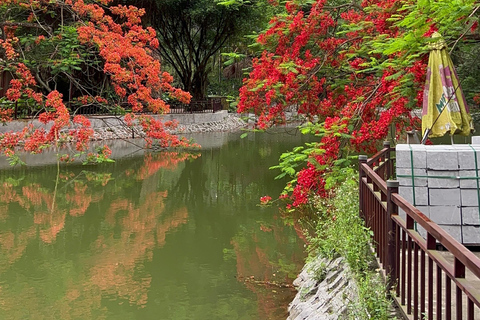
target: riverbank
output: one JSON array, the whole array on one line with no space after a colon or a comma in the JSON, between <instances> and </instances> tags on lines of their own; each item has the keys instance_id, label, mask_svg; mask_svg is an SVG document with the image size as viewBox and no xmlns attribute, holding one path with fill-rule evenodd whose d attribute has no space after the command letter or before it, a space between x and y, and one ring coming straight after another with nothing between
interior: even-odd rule
<instances>
[{"instance_id":1,"label":"riverbank","mask_svg":"<svg viewBox=\"0 0 480 320\"><path fill-rule=\"evenodd\" d=\"M311 197L310 202L314 211L312 217L314 229L308 238L310 257L294 284L299 292L289 307L290 316L287 320L305 320L326 319L330 320L351 319L366 319L383 320L398 319L397 313L387 295L384 280L379 273L375 256L371 248L372 238L363 221L358 214L358 173L352 171L336 189L334 197L328 198Z\"/></svg>"},{"instance_id":2,"label":"riverbank","mask_svg":"<svg viewBox=\"0 0 480 320\"><path fill-rule=\"evenodd\" d=\"M172 120L176 120L179 124L175 130L169 130L170 133L179 135L186 134L214 132L222 132L235 131L247 127L248 123L242 119L238 114L230 114L225 111L221 111L216 113L206 114L168 115L163 118L165 121ZM140 126L136 126L132 128L127 126L122 118L110 116L110 117L91 117L92 128L94 129L94 135L92 139L96 141L101 140L140 138L144 136L144 132Z\"/></svg>"},{"instance_id":3,"label":"riverbank","mask_svg":"<svg viewBox=\"0 0 480 320\"><path fill-rule=\"evenodd\" d=\"M307 262L301 272L293 283L298 292L294 299L289 306L289 316L287 320L323 319L327 320L348 319L346 318L360 319L351 314L351 306L358 301L358 289L349 267L344 258L340 257L333 259L329 259L318 256L312 260Z\"/></svg>"},{"instance_id":4,"label":"riverbank","mask_svg":"<svg viewBox=\"0 0 480 320\"><path fill-rule=\"evenodd\" d=\"M176 121L179 125L173 130L167 130L169 133L178 135L215 132L228 132L237 131L247 128L254 128L256 117L254 114L245 114L229 113L225 110L213 113L183 114L170 114L157 116L153 116L164 121ZM141 138L145 135L140 125L132 128L127 126L122 117L114 116L93 116L89 118L92 126L95 132L92 141L118 139ZM285 125L277 127L295 128L305 122L301 118L297 119L292 113L286 113L288 121Z\"/></svg>"},{"instance_id":5,"label":"riverbank","mask_svg":"<svg viewBox=\"0 0 480 320\"><path fill-rule=\"evenodd\" d=\"M240 115L228 113L225 109L214 113L175 114L153 115L154 118L164 121L175 121L179 124L176 129L171 131L172 134L182 134L212 132L221 132L239 130L247 126L250 121L244 121ZM89 116L91 127L95 132L92 140L106 140L119 139L140 138L144 135L141 126L128 127L123 116L103 115ZM0 133L12 132L17 132L23 130L26 126L31 125L35 128L43 128L47 131L51 129L52 123L45 124L36 119L26 119L24 120L17 120L9 122L0 127Z\"/></svg>"}]
</instances>

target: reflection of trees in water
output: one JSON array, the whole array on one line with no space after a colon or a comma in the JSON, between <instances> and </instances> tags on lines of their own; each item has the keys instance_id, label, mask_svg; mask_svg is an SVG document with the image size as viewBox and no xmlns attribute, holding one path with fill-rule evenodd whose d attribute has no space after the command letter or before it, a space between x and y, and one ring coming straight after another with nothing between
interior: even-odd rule
<instances>
[{"instance_id":1,"label":"reflection of trees in water","mask_svg":"<svg viewBox=\"0 0 480 320\"><path fill-rule=\"evenodd\" d=\"M276 184L273 180L275 173L269 172L268 167L274 164L276 160L275 156L270 163L266 160L271 160L274 153L280 154L279 147L264 146L260 148L256 145L243 140L235 140L219 149L204 150L201 157L195 161L185 162L185 167L171 190L174 199L178 199L192 207L211 205L230 207L235 206L251 206L252 200L257 201L261 195L262 186ZM263 153L268 153L271 157L267 159L262 158Z\"/></svg>"},{"instance_id":2,"label":"reflection of trees in water","mask_svg":"<svg viewBox=\"0 0 480 320\"><path fill-rule=\"evenodd\" d=\"M231 134L228 138L229 142L220 148L205 149L200 151L202 155L198 160L185 162L185 167L180 176L173 186L169 188L172 198L179 199L184 203L193 207L209 205L228 207L248 207L252 208L267 191L277 193L270 195L274 197L281 192L283 185L274 179L280 172L267 169L272 166L276 165L281 154L293 147L298 145L300 138L294 129L290 129L291 134L284 134L280 136L273 134L260 134L250 133L246 139L239 139L240 133Z\"/></svg>"},{"instance_id":3,"label":"reflection of trees in water","mask_svg":"<svg viewBox=\"0 0 480 320\"><path fill-rule=\"evenodd\" d=\"M39 266L22 266L34 271L41 281L35 281L28 275L17 275L18 279L6 287L0 287L0 308L13 319L28 317L40 318L44 315L64 319L83 318L100 319L106 317L107 309L102 307L104 298L111 296L141 307L146 304L151 280L151 276L138 266L152 259L154 248L164 245L166 234L188 221L188 210L182 205L166 217L164 201L168 195L168 191L159 191L155 188L138 199L138 193L128 191L141 189L141 184L163 167L173 168L184 159L172 157L169 161L160 156L152 156L134 171L129 164L125 170L120 170L121 164L115 168L116 176L105 179L105 175L94 177L96 175L62 173L63 185L55 196L50 178L43 185L36 175L26 175L20 178L6 177L0 192L0 207L6 209L0 217L4 230L0 234L0 277L9 277L13 272L20 273L22 262L41 261ZM76 243L86 241L80 254L75 256L74 261L64 258L70 255L69 248ZM135 182L128 181L122 193L116 192L123 189L121 176L135 176ZM64 236L58 237L62 230Z\"/></svg>"},{"instance_id":4,"label":"reflection of trees in water","mask_svg":"<svg viewBox=\"0 0 480 320\"><path fill-rule=\"evenodd\" d=\"M303 242L298 239L294 233L290 232L281 220L276 220L272 223L266 224L255 222L248 226L242 226L231 242L235 255L236 262L237 280L244 283L247 288L255 293L259 302L258 311L260 319L275 319L286 318L288 304L293 298L295 291L291 285L297 271L301 269L303 262Z\"/></svg>"},{"instance_id":5,"label":"reflection of trees in water","mask_svg":"<svg viewBox=\"0 0 480 320\"><path fill-rule=\"evenodd\" d=\"M175 181L173 186L170 191L176 202L180 201L190 207L204 206L204 199L209 193L206 187L206 184L209 177L205 174L202 168L205 165L203 156L193 161L185 162L185 166L177 180Z\"/></svg>"},{"instance_id":6,"label":"reflection of trees in water","mask_svg":"<svg viewBox=\"0 0 480 320\"><path fill-rule=\"evenodd\" d=\"M183 261L175 260L180 246L188 255L188 266L182 265L189 279L197 277L200 287L188 282L189 290L210 299L219 290L229 293L236 286L245 286L257 295L261 318L278 317L280 303L287 305L282 289L242 281L251 275L260 281L286 281L286 271L298 267L293 261L301 262L301 257L296 257L302 245L291 230L284 229L282 221L258 223L259 197L268 193L273 197L283 186L272 179L277 173L265 169L275 164L280 153L289 146L246 140L235 140L221 149L203 150L201 157L189 162L190 156L181 153L153 154L141 159L119 160L108 167L96 167L96 174L79 173L86 167L71 167L71 171L62 172L54 209L52 212L54 183L56 172L55 168L38 171L19 170L19 175L0 174L0 210L0 235L0 282L7 282L16 277L8 286L0 287L0 310L16 319L49 314L53 318L68 319L72 318L99 319L107 317L110 305L124 302L125 310L132 312L127 306L142 307L155 291L152 287L152 274L156 282L163 278L143 263L152 260L154 249L162 247L155 254L156 259L165 259L157 269L173 264L163 277L170 277ZM243 282L238 284L230 272L218 264L219 260L230 267L237 265L237 278ZM200 306L185 307L185 313L202 307L207 315L214 308L208 304ZM227 316L232 307L226 300L217 302ZM223 249L231 248L233 260L223 260ZM245 306L247 298L241 294L232 298ZM175 302L166 291L156 295L166 294L163 300ZM266 216L273 213L268 209L261 209ZM222 279L222 288L218 288L218 279ZM168 249L175 251L173 256L167 254ZM176 232L188 222L188 227ZM248 297L248 303L256 304ZM214 288L209 279L217 284ZM125 313L126 319L132 315Z\"/></svg>"}]
</instances>

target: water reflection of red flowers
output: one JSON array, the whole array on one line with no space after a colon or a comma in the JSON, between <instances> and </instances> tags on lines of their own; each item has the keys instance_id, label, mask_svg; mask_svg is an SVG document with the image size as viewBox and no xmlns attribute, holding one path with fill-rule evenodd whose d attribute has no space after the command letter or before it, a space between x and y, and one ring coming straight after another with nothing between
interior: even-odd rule
<instances>
[{"instance_id":1,"label":"water reflection of red flowers","mask_svg":"<svg viewBox=\"0 0 480 320\"><path fill-rule=\"evenodd\" d=\"M139 205L135 200L120 198L114 200L106 211L105 222L95 242L91 246L92 254L86 258L76 261L80 271L66 282L65 295L56 301L54 308L61 319L86 318L96 318L90 312L98 309L104 296L113 295L118 299L127 301L131 304L142 308L147 302L151 280L151 276L144 271L138 271L138 262L152 259L154 249L165 244L167 234L188 222L188 212L185 207L181 207L166 217L164 201L168 195L168 191L153 191L143 197ZM100 200L106 192L98 194L81 181L66 182L72 189L62 199L58 194L55 206L52 211L54 196L50 190L38 184L33 184L29 186L17 187L13 184L5 183L0 194L0 201L9 204L15 202L33 214L31 228L0 233L0 250L2 257L0 264L0 271L6 270L23 256L29 243L38 237L43 243L50 244L55 242L59 233L65 227L67 216L77 217L84 214L92 202ZM21 296L36 297L44 288L26 288L30 294L23 292ZM33 313L42 311L41 303L37 301L29 304ZM18 301L3 299L1 303L18 305ZM72 179L69 174L65 174L64 178Z\"/></svg>"},{"instance_id":2,"label":"water reflection of red flowers","mask_svg":"<svg viewBox=\"0 0 480 320\"><path fill-rule=\"evenodd\" d=\"M151 278L148 274L141 277L134 277L137 261L151 260L154 248L158 245L164 245L166 233L187 222L188 214L187 209L183 207L160 222L164 209L164 200L168 194L165 190L158 192L153 192L146 197L144 202L139 206L128 200L114 201L108 210L106 220L110 226L106 236L102 235L96 241L94 250L96 253L92 259L97 263L90 269L90 278L89 285L100 288L103 293L114 294L126 299L131 303L143 307L147 301ZM116 226L121 226L121 233L119 237L112 237Z\"/></svg>"},{"instance_id":3,"label":"water reflection of red flowers","mask_svg":"<svg viewBox=\"0 0 480 320\"><path fill-rule=\"evenodd\" d=\"M260 224L260 228L257 227L249 228L247 234L243 234L235 237L231 243L236 254L237 279L242 282L250 290L257 295L259 319L275 319L285 317L287 312L286 308L278 307L288 305L295 294L295 291L291 285L292 280L283 268L281 261L290 261L295 264L295 269L299 270L303 264L303 256L295 256L297 252L303 252L295 250L289 251L288 247L291 242L282 220L277 220L277 222L269 225ZM281 249L277 251L267 250L267 242L272 240L272 236ZM298 242L298 245L303 247L303 242Z\"/></svg>"},{"instance_id":4,"label":"water reflection of red flowers","mask_svg":"<svg viewBox=\"0 0 480 320\"><path fill-rule=\"evenodd\" d=\"M138 180L143 180L151 176L161 169L167 169L172 170L177 167L178 163L183 162L188 159L194 159L198 158L201 154L196 154L181 152L172 152L164 152L157 154L147 154L145 157L145 161L143 166L138 170L136 178ZM127 171L127 174L131 174L131 173Z\"/></svg>"},{"instance_id":5,"label":"water reflection of red flowers","mask_svg":"<svg viewBox=\"0 0 480 320\"><path fill-rule=\"evenodd\" d=\"M74 182L74 192L66 194L66 200L72 204L70 211L70 215L75 217L82 216L90 205L92 201L92 195L87 192L88 186L80 182Z\"/></svg>"}]
</instances>

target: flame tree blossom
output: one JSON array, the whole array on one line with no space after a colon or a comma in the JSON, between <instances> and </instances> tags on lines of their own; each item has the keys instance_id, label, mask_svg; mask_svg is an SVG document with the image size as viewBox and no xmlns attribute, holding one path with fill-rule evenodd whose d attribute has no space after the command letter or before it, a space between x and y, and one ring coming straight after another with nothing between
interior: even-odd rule
<instances>
[{"instance_id":1,"label":"flame tree blossom","mask_svg":"<svg viewBox=\"0 0 480 320\"><path fill-rule=\"evenodd\" d=\"M25 0L3 0L0 11L6 20L1 24L4 38L0 40L0 74L8 74L12 77L4 97L1 98L0 119L5 123L12 120L13 108L28 108L37 112L39 119L47 129L28 126L18 132L10 132L0 135L0 148L5 155L13 157L16 150L22 149L29 152L40 152L47 147L73 141L78 151L84 151L87 143L93 135L89 121L85 118L74 114L73 107L86 105L111 106L121 109L125 106L132 112L128 117L131 125L148 123L144 128L149 139L158 139L161 146L188 146L188 142L168 134L161 122L150 116L142 116L140 120L132 113L143 111L155 113L166 113L170 108L161 97L165 96L189 104L190 94L172 86L173 78L161 69L160 61L151 54L158 45L155 30L142 26L141 18L146 10L133 6L111 5L111 0L92 1L68 0L61 2L52 2ZM69 84L69 89L62 89L61 84ZM109 153L101 153L100 158L107 158Z\"/></svg>"},{"instance_id":2,"label":"flame tree blossom","mask_svg":"<svg viewBox=\"0 0 480 320\"><path fill-rule=\"evenodd\" d=\"M285 193L290 195L291 206L298 207L307 203L309 195L316 194L327 196L328 174L336 170L350 152L374 152L390 132L397 135L408 129L419 128L419 120L411 111L421 107L428 55L429 32L438 30L448 39L454 41L470 35L477 30L479 5L473 1L458 3L444 0L424 2L407 0L397 1L392 0L336 1L316 0L306 4L302 1L291 0L285 3L286 14L276 16L271 19L268 29L258 36L257 43L262 46L263 52L254 59L252 71L243 81L238 106L238 112L253 112L258 116L257 127L263 129L285 121L285 111L295 111L304 116L311 124L301 129L319 137L319 141L305 148L299 147L296 152L288 153L281 157L279 168L283 171L282 175L290 175L294 180L285 187ZM297 171L300 161L303 169Z\"/></svg>"}]
</instances>

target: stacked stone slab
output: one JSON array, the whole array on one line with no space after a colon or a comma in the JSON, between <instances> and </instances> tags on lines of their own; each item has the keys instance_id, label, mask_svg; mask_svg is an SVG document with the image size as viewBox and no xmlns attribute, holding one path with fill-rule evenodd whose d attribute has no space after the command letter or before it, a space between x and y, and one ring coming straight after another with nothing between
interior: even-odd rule
<instances>
[{"instance_id":1,"label":"stacked stone slab","mask_svg":"<svg viewBox=\"0 0 480 320\"><path fill-rule=\"evenodd\" d=\"M480 195L479 191L480 161L480 145L475 144L469 145L438 145L434 146L398 144L396 148L396 169L400 195L413 204L423 213L440 226L457 240L466 245L480 245L480 214L479 201ZM418 227L419 233L425 236L425 231ZM405 218L404 211L399 213Z\"/></svg>"}]
</instances>

